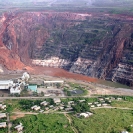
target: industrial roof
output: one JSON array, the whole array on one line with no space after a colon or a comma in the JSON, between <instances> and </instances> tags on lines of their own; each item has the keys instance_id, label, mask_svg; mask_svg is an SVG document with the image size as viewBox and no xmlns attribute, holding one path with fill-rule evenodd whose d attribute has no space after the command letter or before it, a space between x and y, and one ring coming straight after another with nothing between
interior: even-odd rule
<instances>
[{"instance_id":1,"label":"industrial roof","mask_svg":"<svg viewBox=\"0 0 133 133\"><path fill-rule=\"evenodd\" d=\"M11 84L9 83L13 84L13 81L11 80L0 80L0 85Z\"/></svg>"},{"instance_id":2,"label":"industrial roof","mask_svg":"<svg viewBox=\"0 0 133 133\"><path fill-rule=\"evenodd\" d=\"M28 85L28 89L30 89L32 91L37 92L37 85Z\"/></svg>"}]
</instances>

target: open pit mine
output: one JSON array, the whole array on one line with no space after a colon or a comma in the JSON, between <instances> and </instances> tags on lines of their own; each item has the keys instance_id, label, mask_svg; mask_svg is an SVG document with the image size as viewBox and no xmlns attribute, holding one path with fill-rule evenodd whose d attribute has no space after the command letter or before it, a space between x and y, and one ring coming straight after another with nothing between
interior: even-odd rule
<instances>
[{"instance_id":1,"label":"open pit mine","mask_svg":"<svg viewBox=\"0 0 133 133\"><path fill-rule=\"evenodd\" d=\"M103 79L110 80L114 82L119 82L131 86L133 85L133 17L128 15L117 15L101 13L96 13L86 12L86 13L68 12L42 11L44 12L13 12L3 13L0 17L0 64L7 69L12 70L24 69L26 65L27 66L45 66L50 67L61 68L66 70L70 72L81 74L92 77Z\"/></svg>"}]
</instances>

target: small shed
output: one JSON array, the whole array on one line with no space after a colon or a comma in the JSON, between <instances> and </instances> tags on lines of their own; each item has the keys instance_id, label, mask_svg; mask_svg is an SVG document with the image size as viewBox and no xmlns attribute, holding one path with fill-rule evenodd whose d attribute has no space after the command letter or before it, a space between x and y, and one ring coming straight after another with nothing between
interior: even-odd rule
<instances>
[{"instance_id":1,"label":"small shed","mask_svg":"<svg viewBox=\"0 0 133 133\"><path fill-rule=\"evenodd\" d=\"M37 92L37 85L28 85L28 89L34 92Z\"/></svg>"},{"instance_id":2,"label":"small shed","mask_svg":"<svg viewBox=\"0 0 133 133\"><path fill-rule=\"evenodd\" d=\"M7 126L6 122L2 122L1 124L0 122L0 128L6 128Z\"/></svg>"},{"instance_id":3,"label":"small shed","mask_svg":"<svg viewBox=\"0 0 133 133\"><path fill-rule=\"evenodd\" d=\"M6 113L0 113L0 119L3 118L7 117L6 116Z\"/></svg>"}]
</instances>

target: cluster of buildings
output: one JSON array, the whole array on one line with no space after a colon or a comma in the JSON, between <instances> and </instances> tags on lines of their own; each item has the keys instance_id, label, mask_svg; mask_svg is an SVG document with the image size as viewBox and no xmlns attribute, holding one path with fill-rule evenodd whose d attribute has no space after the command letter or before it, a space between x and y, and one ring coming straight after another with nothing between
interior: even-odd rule
<instances>
[{"instance_id":1,"label":"cluster of buildings","mask_svg":"<svg viewBox=\"0 0 133 133\"><path fill-rule=\"evenodd\" d=\"M116 99L113 97L107 97L105 98L99 98L97 102L88 103L88 104L91 108L98 107L106 106L111 105L109 104L113 101L111 100L118 100L118 101L123 99L121 98L116 98Z\"/></svg>"},{"instance_id":2,"label":"cluster of buildings","mask_svg":"<svg viewBox=\"0 0 133 133\"><path fill-rule=\"evenodd\" d=\"M18 133L22 133L24 127L23 126L21 122L20 124L14 127L15 131L16 129ZM0 113L0 120L4 121L5 118L7 118L7 114L5 113ZM0 128L7 128L7 123L5 119L5 122L0 122Z\"/></svg>"},{"instance_id":3,"label":"cluster of buildings","mask_svg":"<svg viewBox=\"0 0 133 133\"><path fill-rule=\"evenodd\" d=\"M68 111L72 111L73 108L72 107L73 104L69 103L71 104L65 105L65 104L61 102L60 98L53 98L54 105L53 103L53 105L46 101L41 102L40 105L35 105L31 107L31 110L38 111L41 113L44 112L45 109L45 111L52 110L56 111L61 110Z\"/></svg>"},{"instance_id":4,"label":"cluster of buildings","mask_svg":"<svg viewBox=\"0 0 133 133\"><path fill-rule=\"evenodd\" d=\"M22 90L21 87L21 85L25 85L26 84L26 80L27 82L30 77L30 75L26 72L22 74L24 75L20 78L18 78L16 83L12 80L4 80L0 81L0 90L9 90L10 92L10 94L20 94Z\"/></svg>"}]
</instances>

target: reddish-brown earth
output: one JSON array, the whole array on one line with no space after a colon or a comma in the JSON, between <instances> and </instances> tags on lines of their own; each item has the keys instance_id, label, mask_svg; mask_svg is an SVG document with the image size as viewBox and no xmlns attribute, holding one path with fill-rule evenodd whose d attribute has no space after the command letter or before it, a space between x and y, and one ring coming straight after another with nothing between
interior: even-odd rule
<instances>
[{"instance_id":1,"label":"reddish-brown earth","mask_svg":"<svg viewBox=\"0 0 133 133\"><path fill-rule=\"evenodd\" d=\"M23 69L29 65L28 70L36 74L40 74L43 73L48 75L55 76L78 79L95 82L97 80L95 79L80 75L71 73L59 68L63 68L69 71L89 76L98 78L107 79L129 85L133 85L133 60L132 56L133 42L133 17L128 15L116 15L100 13L84 13L56 12L51 11L47 12L27 12L7 13L2 15L0 19L0 63L5 67L10 70L14 70ZM51 67L37 67L33 66L32 61L35 60L46 60L35 65L51 66ZM45 61L51 59L51 57L55 58L50 62ZM54 69L52 67L59 67Z\"/></svg>"},{"instance_id":2,"label":"reddish-brown earth","mask_svg":"<svg viewBox=\"0 0 133 133\"><path fill-rule=\"evenodd\" d=\"M32 74L41 74L42 76L42 74L55 77L60 77L63 78L61 77L72 79L85 81L90 82L97 82L98 80L99 79L89 77L79 74L75 74L64 70L59 68L45 67L35 66L37 67L31 67L33 68L29 67L25 67L28 72Z\"/></svg>"}]
</instances>

